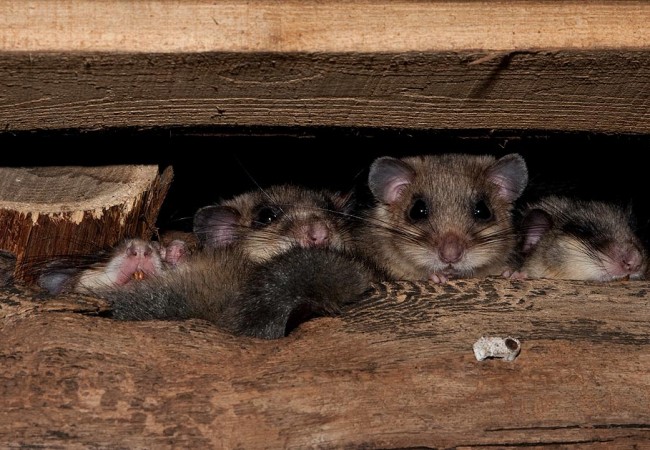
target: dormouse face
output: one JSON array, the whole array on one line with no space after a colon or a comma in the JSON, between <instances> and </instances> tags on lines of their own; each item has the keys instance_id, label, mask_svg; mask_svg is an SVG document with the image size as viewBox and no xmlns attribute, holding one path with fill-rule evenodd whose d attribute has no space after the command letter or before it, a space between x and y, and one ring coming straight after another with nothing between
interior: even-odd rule
<instances>
[{"instance_id":1,"label":"dormouse face","mask_svg":"<svg viewBox=\"0 0 650 450\"><path fill-rule=\"evenodd\" d=\"M503 258L504 253L509 253L514 245L515 237L511 221L512 202L521 195L527 183L527 169L519 155L509 155L499 159L489 156L449 154L424 156L399 159L386 157L376 160L370 171L369 186L378 202L372 216L373 226L393 251L399 253L401 263L411 265L419 272L454 277L470 276L477 270Z\"/></svg>"},{"instance_id":2,"label":"dormouse face","mask_svg":"<svg viewBox=\"0 0 650 450\"><path fill-rule=\"evenodd\" d=\"M632 279L643 278L647 267L647 259L646 250L635 232L631 212L625 210L618 205L595 201L585 201L554 196L550 196L529 206L525 213L522 229L524 238L522 250L526 256L522 270L529 278L555 278L576 280L609 281L628 277Z\"/></svg>"},{"instance_id":3,"label":"dormouse face","mask_svg":"<svg viewBox=\"0 0 650 450\"><path fill-rule=\"evenodd\" d=\"M264 261L295 246L307 247L311 246L340 248L344 248L349 238L346 214L347 198L338 194L325 191L316 191L289 185L278 185L263 190L245 193L218 205L202 208L196 214L194 220L194 231L204 246L215 248L233 244L239 245L255 261Z\"/></svg>"}]
</instances>

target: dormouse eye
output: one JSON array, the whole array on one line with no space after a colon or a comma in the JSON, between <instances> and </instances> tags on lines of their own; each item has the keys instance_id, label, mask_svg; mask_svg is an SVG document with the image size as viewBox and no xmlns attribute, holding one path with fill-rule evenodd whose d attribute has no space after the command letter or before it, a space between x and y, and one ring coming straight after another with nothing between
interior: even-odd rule
<instances>
[{"instance_id":1,"label":"dormouse eye","mask_svg":"<svg viewBox=\"0 0 650 450\"><path fill-rule=\"evenodd\" d=\"M483 200L479 200L474 206L473 215L475 219L484 221L492 218L492 213L490 209L487 204Z\"/></svg>"},{"instance_id":2,"label":"dormouse eye","mask_svg":"<svg viewBox=\"0 0 650 450\"><path fill-rule=\"evenodd\" d=\"M567 234L574 236L579 239L586 240L594 240L597 234L596 229L598 228L588 223L584 224L581 224L573 222L568 222L561 227L562 231Z\"/></svg>"},{"instance_id":3,"label":"dormouse eye","mask_svg":"<svg viewBox=\"0 0 650 450\"><path fill-rule=\"evenodd\" d=\"M574 237L585 244L590 248L598 250L603 250L611 243L611 239L607 237L603 231L599 229L598 225L588 221L583 224L570 221L561 227L562 232Z\"/></svg>"},{"instance_id":4,"label":"dormouse eye","mask_svg":"<svg viewBox=\"0 0 650 450\"><path fill-rule=\"evenodd\" d=\"M429 209L426 203L423 199L417 199L413 204L409 212L409 218L414 221L421 220L427 218L429 214Z\"/></svg>"},{"instance_id":5,"label":"dormouse eye","mask_svg":"<svg viewBox=\"0 0 650 450\"><path fill-rule=\"evenodd\" d=\"M277 208L271 207L264 207L258 211L257 215L254 222L254 225L262 227L270 224L276 220L279 216L281 211Z\"/></svg>"}]
</instances>

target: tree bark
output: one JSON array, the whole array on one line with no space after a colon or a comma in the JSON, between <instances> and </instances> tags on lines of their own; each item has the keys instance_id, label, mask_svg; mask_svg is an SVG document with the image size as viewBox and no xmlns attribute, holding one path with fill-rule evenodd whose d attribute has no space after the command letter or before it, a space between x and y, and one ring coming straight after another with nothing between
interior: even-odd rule
<instances>
[{"instance_id":1,"label":"tree bark","mask_svg":"<svg viewBox=\"0 0 650 450\"><path fill-rule=\"evenodd\" d=\"M640 448L650 445L650 282L638 281L599 284L540 280L518 281L491 279L454 281L446 285L407 282L378 284L371 294L339 317L314 319L300 326L286 338L270 341L230 336L204 321L117 322L107 317L107 306L99 300L80 296L44 301L37 293L13 287L0 294L0 370L3 405L0 445L57 448L460 448ZM521 352L513 362L499 359L476 360L472 345L481 337L511 337L521 341Z\"/></svg>"}]
</instances>

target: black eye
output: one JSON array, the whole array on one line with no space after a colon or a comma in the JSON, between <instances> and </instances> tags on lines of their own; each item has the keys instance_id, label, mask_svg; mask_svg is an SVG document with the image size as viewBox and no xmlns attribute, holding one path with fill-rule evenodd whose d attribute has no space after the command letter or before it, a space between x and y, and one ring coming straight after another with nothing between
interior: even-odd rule
<instances>
[{"instance_id":1,"label":"black eye","mask_svg":"<svg viewBox=\"0 0 650 450\"><path fill-rule=\"evenodd\" d=\"M583 225L573 222L568 222L561 227L562 231L567 234L572 235L579 239L586 240L593 240L597 234L594 227L587 223Z\"/></svg>"},{"instance_id":2,"label":"black eye","mask_svg":"<svg viewBox=\"0 0 650 450\"><path fill-rule=\"evenodd\" d=\"M477 220L488 220L492 218L492 213L490 209L483 199L474 204L473 215Z\"/></svg>"},{"instance_id":3,"label":"black eye","mask_svg":"<svg viewBox=\"0 0 650 450\"><path fill-rule=\"evenodd\" d=\"M586 244L591 248L598 250L601 250L607 247L611 241L603 232L598 225L588 221L583 224L572 222L568 222L561 227L562 232L574 237L580 241Z\"/></svg>"},{"instance_id":4,"label":"black eye","mask_svg":"<svg viewBox=\"0 0 650 450\"><path fill-rule=\"evenodd\" d=\"M281 211L277 208L269 207L264 207L258 211L257 215L254 222L254 225L259 226L266 226L270 224L274 221L279 217Z\"/></svg>"},{"instance_id":5,"label":"black eye","mask_svg":"<svg viewBox=\"0 0 650 450\"><path fill-rule=\"evenodd\" d=\"M420 220L427 218L429 214L429 210L427 205L425 201L421 199L417 199L413 204L409 212L410 219L415 221Z\"/></svg>"}]
</instances>

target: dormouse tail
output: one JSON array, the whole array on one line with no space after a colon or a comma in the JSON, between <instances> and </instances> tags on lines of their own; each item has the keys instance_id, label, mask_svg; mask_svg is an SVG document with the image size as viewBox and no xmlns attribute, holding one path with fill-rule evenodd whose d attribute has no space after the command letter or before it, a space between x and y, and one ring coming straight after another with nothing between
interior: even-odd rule
<instances>
[{"instance_id":1,"label":"dormouse tail","mask_svg":"<svg viewBox=\"0 0 650 450\"><path fill-rule=\"evenodd\" d=\"M340 313L343 307L360 299L369 288L372 282L381 279L378 271L367 262L354 255L332 249L311 247L307 248L300 247L291 250L272 259L254 270L248 284L242 292L238 301L229 303L224 312L224 318L233 328L234 333L269 339L281 338L301 323L314 317L335 315Z\"/></svg>"}]
</instances>

